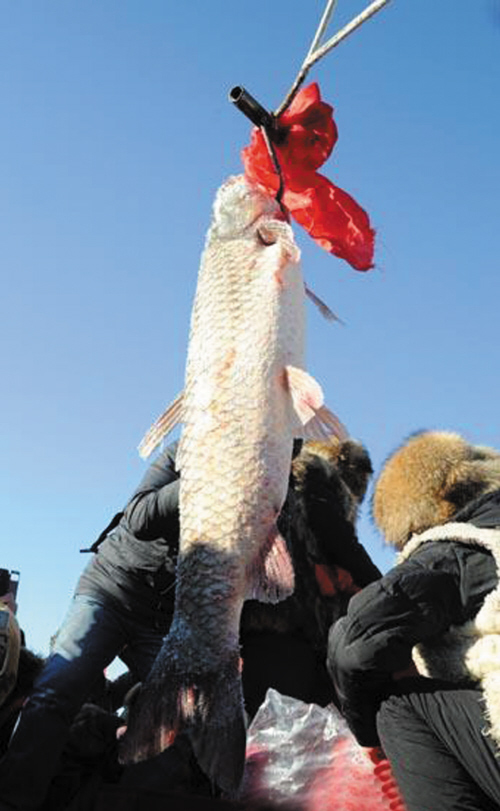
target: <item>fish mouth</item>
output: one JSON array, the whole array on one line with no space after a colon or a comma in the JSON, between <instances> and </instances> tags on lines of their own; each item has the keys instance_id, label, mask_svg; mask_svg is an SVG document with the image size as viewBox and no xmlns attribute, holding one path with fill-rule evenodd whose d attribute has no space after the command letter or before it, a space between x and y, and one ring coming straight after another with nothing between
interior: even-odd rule
<instances>
[{"instance_id":1,"label":"fish mouth","mask_svg":"<svg viewBox=\"0 0 500 811\"><path fill-rule=\"evenodd\" d=\"M255 216L248 225L247 228L249 229L255 226L261 219L266 221L270 221L289 222L289 218L285 212L279 207L273 212L265 211L261 211L255 215Z\"/></svg>"},{"instance_id":2,"label":"fish mouth","mask_svg":"<svg viewBox=\"0 0 500 811\"><path fill-rule=\"evenodd\" d=\"M261 215L255 219L250 228L251 234L256 236L259 242L262 246L267 247L276 244L284 234L284 229L286 229L288 222L284 216L273 216Z\"/></svg>"},{"instance_id":3,"label":"fish mouth","mask_svg":"<svg viewBox=\"0 0 500 811\"><path fill-rule=\"evenodd\" d=\"M289 219L285 211L278 207L274 212L265 211L256 216L248 227L251 233L255 235L262 246L267 247L275 244L288 233L289 223Z\"/></svg>"},{"instance_id":4,"label":"fish mouth","mask_svg":"<svg viewBox=\"0 0 500 811\"><path fill-rule=\"evenodd\" d=\"M230 177L220 188L214 202L212 223L219 238L231 238L255 232L261 221L289 222L286 209L272 196L260 189L258 185L247 180L243 175Z\"/></svg>"}]
</instances>

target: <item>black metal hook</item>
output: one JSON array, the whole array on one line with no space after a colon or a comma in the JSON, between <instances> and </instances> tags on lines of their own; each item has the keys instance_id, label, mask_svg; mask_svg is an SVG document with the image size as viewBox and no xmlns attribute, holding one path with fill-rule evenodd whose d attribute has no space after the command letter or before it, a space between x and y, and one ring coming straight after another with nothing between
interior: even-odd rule
<instances>
[{"instance_id":1,"label":"black metal hook","mask_svg":"<svg viewBox=\"0 0 500 811\"><path fill-rule=\"evenodd\" d=\"M274 116L270 113L244 88L240 86L235 86L229 92L229 100L258 127L264 126L269 130L275 129L275 121Z\"/></svg>"},{"instance_id":2,"label":"black metal hook","mask_svg":"<svg viewBox=\"0 0 500 811\"><path fill-rule=\"evenodd\" d=\"M229 92L229 100L261 130L274 167L279 179L279 187L275 198L284 214L288 217L288 213L282 201L284 189L284 181L281 168L274 145L282 141L285 133L277 124L277 120L275 116L267 111L246 89L241 86L235 86Z\"/></svg>"}]
</instances>

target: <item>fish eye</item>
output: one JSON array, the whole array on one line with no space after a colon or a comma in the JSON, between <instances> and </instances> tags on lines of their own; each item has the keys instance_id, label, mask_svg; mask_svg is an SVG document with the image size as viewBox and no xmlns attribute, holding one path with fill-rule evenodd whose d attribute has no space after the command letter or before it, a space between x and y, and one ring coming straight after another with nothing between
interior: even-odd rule
<instances>
[{"instance_id":1,"label":"fish eye","mask_svg":"<svg viewBox=\"0 0 500 811\"><path fill-rule=\"evenodd\" d=\"M274 234L267 229L258 228L256 231L257 240L261 245L266 246L270 246L276 243L277 241L275 234Z\"/></svg>"}]
</instances>

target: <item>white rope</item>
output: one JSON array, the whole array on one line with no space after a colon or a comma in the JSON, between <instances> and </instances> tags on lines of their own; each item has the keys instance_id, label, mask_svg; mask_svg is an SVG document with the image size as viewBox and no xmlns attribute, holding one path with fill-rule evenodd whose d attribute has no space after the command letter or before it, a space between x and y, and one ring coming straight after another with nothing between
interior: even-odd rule
<instances>
[{"instance_id":1,"label":"white rope","mask_svg":"<svg viewBox=\"0 0 500 811\"><path fill-rule=\"evenodd\" d=\"M306 61L312 55L317 48L327 28L337 4L338 0L328 0L321 20L306 57Z\"/></svg>"},{"instance_id":2,"label":"white rope","mask_svg":"<svg viewBox=\"0 0 500 811\"><path fill-rule=\"evenodd\" d=\"M324 13L308 53L296 78L288 94L275 113L277 117L288 107L304 80L311 67L344 39L385 6L391 0L375 0L362 12L354 18L325 43L321 46L319 43L325 31L336 5L337 0L328 0Z\"/></svg>"},{"instance_id":3,"label":"white rope","mask_svg":"<svg viewBox=\"0 0 500 811\"><path fill-rule=\"evenodd\" d=\"M374 0L374 2L363 11L322 46L314 52L310 58L306 62L306 68L308 69L317 61L321 58L350 34L385 6L391 0Z\"/></svg>"}]
</instances>

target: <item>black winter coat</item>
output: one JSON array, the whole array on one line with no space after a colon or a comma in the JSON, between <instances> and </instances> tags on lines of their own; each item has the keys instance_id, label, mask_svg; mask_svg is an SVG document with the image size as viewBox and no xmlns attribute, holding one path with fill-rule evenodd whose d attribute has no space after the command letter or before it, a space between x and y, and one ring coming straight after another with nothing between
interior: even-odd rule
<instances>
[{"instance_id":1,"label":"black winter coat","mask_svg":"<svg viewBox=\"0 0 500 811\"><path fill-rule=\"evenodd\" d=\"M351 729L361 745L374 746L379 744L376 726L376 714L381 703L388 695L405 690L405 680L394 682L392 674L407 669L411 664L412 646L439 636L452 625L460 625L475 616L486 596L497 585L498 577L493 556L485 549L463 543L438 541L424 543L407 559L351 599L347 615L331 627L328 643L328 669L336 688L342 710ZM500 527L500 490L472 502L452 518L459 521L487 528Z\"/></svg>"},{"instance_id":2,"label":"black winter coat","mask_svg":"<svg viewBox=\"0 0 500 811\"><path fill-rule=\"evenodd\" d=\"M118 524L101 543L81 576L75 593L90 595L102 600L114 603L122 609L133 612L138 619L148 622L149 626L167 632L172 617L174 600L175 568L179 543L179 516L178 511L179 475L175 469L175 456L178 443L173 443L157 457L148 469L139 486L127 504Z\"/></svg>"}]
</instances>

